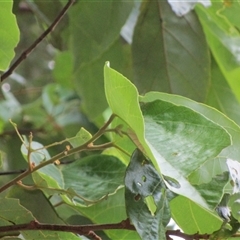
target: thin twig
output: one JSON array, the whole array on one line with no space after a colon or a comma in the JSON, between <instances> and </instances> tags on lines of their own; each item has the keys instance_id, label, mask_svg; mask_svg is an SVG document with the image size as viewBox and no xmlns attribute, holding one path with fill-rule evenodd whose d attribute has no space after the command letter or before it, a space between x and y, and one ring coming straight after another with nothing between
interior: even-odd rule
<instances>
[{"instance_id":1,"label":"thin twig","mask_svg":"<svg viewBox=\"0 0 240 240\"><path fill-rule=\"evenodd\" d=\"M19 57L11 66L1 77L1 82L2 82L8 77L12 74L12 73L24 59L26 59L28 55L32 52L43 39L45 39L48 34L54 30L54 29L61 20L66 13L67 11L70 7L75 1L76 0L69 0L68 2L56 18L50 26L44 31L40 37L38 37L32 45L22 53Z\"/></svg>"},{"instance_id":2,"label":"thin twig","mask_svg":"<svg viewBox=\"0 0 240 240\"><path fill-rule=\"evenodd\" d=\"M14 170L10 171L0 172L0 176L7 175L17 174L22 173L26 171L26 169L22 169L18 170Z\"/></svg>"}]
</instances>

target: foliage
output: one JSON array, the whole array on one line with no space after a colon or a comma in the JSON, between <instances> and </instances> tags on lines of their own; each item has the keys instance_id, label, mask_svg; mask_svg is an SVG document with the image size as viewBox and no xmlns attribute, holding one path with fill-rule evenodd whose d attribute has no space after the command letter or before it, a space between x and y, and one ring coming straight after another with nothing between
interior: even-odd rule
<instances>
[{"instance_id":1,"label":"foliage","mask_svg":"<svg viewBox=\"0 0 240 240\"><path fill-rule=\"evenodd\" d=\"M9 0L1 3L0 18L3 23L0 27L0 69L2 73L2 82L0 106L0 149L1 153L0 206L0 236L15 239L145 239L172 239L174 235L186 239L238 239L240 223L239 211L240 147L240 115L238 110L240 97L239 79L240 61L239 2L229 0L195 3L167 1L127 1L121 0L97 1L75 1L56 28L42 40L41 33L47 31L60 11L66 6L67 1L15 1ZM37 39L40 43L28 57L21 55ZM6 80L4 74L9 68L14 70ZM10 68L18 58L21 63L18 67ZM181 231L174 230L177 224Z\"/></svg>"}]
</instances>

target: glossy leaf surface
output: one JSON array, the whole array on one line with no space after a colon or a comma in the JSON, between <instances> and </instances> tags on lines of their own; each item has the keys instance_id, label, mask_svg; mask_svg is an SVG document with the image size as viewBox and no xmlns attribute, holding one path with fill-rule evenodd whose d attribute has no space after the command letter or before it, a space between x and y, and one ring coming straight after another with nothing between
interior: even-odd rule
<instances>
[{"instance_id":1,"label":"glossy leaf surface","mask_svg":"<svg viewBox=\"0 0 240 240\"><path fill-rule=\"evenodd\" d=\"M127 213L131 221L134 225L138 233L141 237L141 239L165 239L165 233L164 228L168 223L171 217L170 212L166 187L163 180L150 162L143 155L140 150L136 149L133 154L130 161L129 165L126 170L125 183L126 188L125 191L125 195L126 207ZM150 195L153 199L156 210L152 214L147 205L146 200Z\"/></svg>"}]
</instances>

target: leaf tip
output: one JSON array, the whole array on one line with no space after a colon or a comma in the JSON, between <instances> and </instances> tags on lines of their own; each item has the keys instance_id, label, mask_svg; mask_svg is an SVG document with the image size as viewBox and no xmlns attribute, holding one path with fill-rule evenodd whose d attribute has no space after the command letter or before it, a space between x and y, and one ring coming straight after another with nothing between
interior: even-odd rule
<instances>
[{"instance_id":1,"label":"leaf tip","mask_svg":"<svg viewBox=\"0 0 240 240\"><path fill-rule=\"evenodd\" d=\"M110 67L110 62L108 61L106 61L105 64L106 67Z\"/></svg>"}]
</instances>

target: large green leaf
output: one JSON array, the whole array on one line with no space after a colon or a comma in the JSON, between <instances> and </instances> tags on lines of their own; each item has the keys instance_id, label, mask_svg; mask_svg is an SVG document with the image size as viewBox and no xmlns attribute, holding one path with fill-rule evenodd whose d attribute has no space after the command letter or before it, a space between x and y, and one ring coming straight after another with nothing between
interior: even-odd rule
<instances>
[{"instance_id":1,"label":"large green leaf","mask_svg":"<svg viewBox=\"0 0 240 240\"><path fill-rule=\"evenodd\" d=\"M172 210L172 215L174 219L178 225L185 233L189 234L193 234L198 232L200 234L212 233L220 228L222 224L222 220L217 216L213 213L203 208L191 200L187 199L183 196L178 196L170 202L171 212Z\"/></svg>"},{"instance_id":2,"label":"large green leaf","mask_svg":"<svg viewBox=\"0 0 240 240\"><path fill-rule=\"evenodd\" d=\"M124 195L124 187L120 187L115 193L109 195L107 199L96 204L92 205L88 207L75 206L75 209L79 211L82 214L86 216L94 223L118 223L127 218L126 211ZM136 231L126 230L107 230L109 231L105 231L110 238L116 240L140 240L140 238Z\"/></svg>"},{"instance_id":3,"label":"large green leaf","mask_svg":"<svg viewBox=\"0 0 240 240\"><path fill-rule=\"evenodd\" d=\"M115 191L119 186L123 184L124 177L125 171L125 167L116 157L105 155L94 155L78 160L64 168L62 172L64 180L65 188L71 188L77 193L85 198L92 200L97 200L106 195ZM74 200L79 201L78 198Z\"/></svg>"},{"instance_id":4,"label":"large green leaf","mask_svg":"<svg viewBox=\"0 0 240 240\"><path fill-rule=\"evenodd\" d=\"M159 100L158 100L144 104L141 108L143 113L145 124L145 135L147 140L176 170L181 172L186 177L201 166L205 162L214 158L220 153L222 149L230 145L231 141L229 134L223 128L194 111L183 106L177 106L171 103ZM171 174L166 171L162 170L164 175Z\"/></svg>"},{"instance_id":5,"label":"large green leaf","mask_svg":"<svg viewBox=\"0 0 240 240\"><path fill-rule=\"evenodd\" d=\"M189 178L192 183L197 184L209 182L216 174L220 174L224 171L227 171L226 158L239 159L240 151L239 147L240 141L240 130L239 126L226 116L217 110L213 108L208 106L180 96L162 93L155 92L151 92L142 97L141 97L140 101L147 102L151 102L157 100L162 100L167 101L180 106L184 106L189 108L199 113L221 126L224 127L231 136L232 144L226 148L214 159L205 163L195 172L190 175Z\"/></svg>"},{"instance_id":6,"label":"large green leaf","mask_svg":"<svg viewBox=\"0 0 240 240\"><path fill-rule=\"evenodd\" d=\"M0 70L6 70L10 64L10 63L14 56L15 55L14 50L19 40L19 30L17 24L16 19L12 12L13 1L12 0L8 0L8 1L1 2L0 15L0 20L1 24L0 31Z\"/></svg>"},{"instance_id":7,"label":"large green leaf","mask_svg":"<svg viewBox=\"0 0 240 240\"><path fill-rule=\"evenodd\" d=\"M130 163L127 168L126 172L125 181L125 195L126 207L127 213L131 221L134 225L141 238L145 240L156 239L166 239L164 230L169 221L171 217L167 195L167 190L164 181L158 173L154 168L152 164L143 155L140 150L136 149L132 155ZM146 198L150 196L153 198L156 210L152 214L150 211L146 203Z\"/></svg>"},{"instance_id":8,"label":"large green leaf","mask_svg":"<svg viewBox=\"0 0 240 240\"><path fill-rule=\"evenodd\" d=\"M128 124L128 125L134 133L131 137L132 139L139 148L146 153L146 155L150 158L154 165L157 170L161 169L165 175L169 175L179 181L181 188L171 188L171 190L179 194L186 196L204 206L207 207L206 203L199 194L184 177L163 158L150 143L145 141L145 132L143 118L140 108L138 100L139 96L136 87L126 78L111 68L106 64L104 69L105 85L105 90L107 99L110 107L114 114L115 114Z\"/></svg>"},{"instance_id":9,"label":"large green leaf","mask_svg":"<svg viewBox=\"0 0 240 240\"><path fill-rule=\"evenodd\" d=\"M206 41L200 24L194 12L189 13L180 18L172 11L167 1L162 1L143 1L140 15L135 29L132 46L133 56L133 63L135 74L134 82L138 88L140 93L145 93L150 90L160 91L179 94L200 101L204 101L206 95L209 82L210 72L210 58Z\"/></svg>"}]
</instances>

